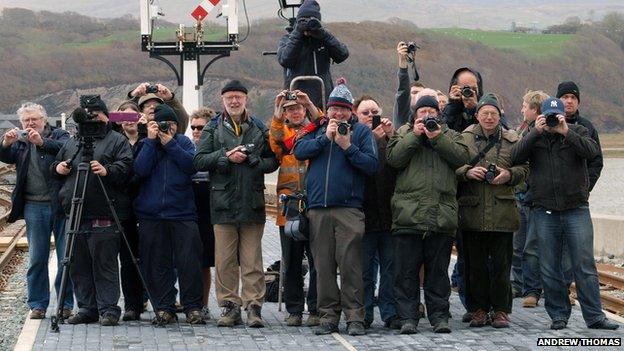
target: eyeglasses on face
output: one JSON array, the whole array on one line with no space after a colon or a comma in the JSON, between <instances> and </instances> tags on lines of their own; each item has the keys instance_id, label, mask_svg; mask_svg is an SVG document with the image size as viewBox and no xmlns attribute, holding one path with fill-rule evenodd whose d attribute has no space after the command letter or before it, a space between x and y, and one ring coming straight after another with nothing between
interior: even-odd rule
<instances>
[{"instance_id":1,"label":"eyeglasses on face","mask_svg":"<svg viewBox=\"0 0 624 351\"><path fill-rule=\"evenodd\" d=\"M378 110L364 110L366 111L361 111L360 114L364 116L373 115L379 115L380 113L380 111Z\"/></svg>"}]
</instances>

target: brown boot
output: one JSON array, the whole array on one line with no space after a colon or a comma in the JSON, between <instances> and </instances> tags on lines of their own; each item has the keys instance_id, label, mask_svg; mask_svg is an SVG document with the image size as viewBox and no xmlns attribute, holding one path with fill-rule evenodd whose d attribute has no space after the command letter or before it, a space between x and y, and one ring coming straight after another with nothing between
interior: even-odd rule
<instances>
[{"instance_id":1,"label":"brown boot","mask_svg":"<svg viewBox=\"0 0 624 351\"><path fill-rule=\"evenodd\" d=\"M509 326L509 318L506 312L498 311L496 312L495 312L492 318L492 327L497 328L508 328Z\"/></svg>"},{"instance_id":2,"label":"brown boot","mask_svg":"<svg viewBox=\"0 0 624 351\"><path fill-rule=\"evenodd\" d=\"M533 295L529 295L524 298L522 306L525 308L534 308L538 305L538 301L539 301L537 297Z\"/></svg>"},{"instance_id":3,"label":"brown boot","mask_svg":"<svg viewBox=\"0 0 624 351\"><path fill-rule=\"evenodd\" d=\"M249 327L256 328L263 328L264 326L264 321L262 320L261 313L261 308L263 307L256 305L250 305L247 310L247 324Z\"/></svg>"},{"instance_id":4,"label":"brown boot","mask_svg":"<svg viewBox=\"0 0 624 351\"><path fill-rule=\"evenodd\" d=\"M29 318L32 319L44 319L46 311L42 309L33 309L30 313Z\"/></svg>"},{"instance_id":5,"label":"brown boot","mask_svg":"<svg viewBox=\"0 0 624 351\"><path fill-rule=\"evenodd\" d=\"M221 317L217 322L217 327L232 327L236 325L242 324L241 311L240 306L232 302L227 301L223 307L223 311Z\"/></svg>"},{"instance_id":6,"label":"brown boot","mask_svg":"<svg viewBox=\"0 0 624 351\"><path fill-rule=\"evenodd\" d=\"M472 314L472 319L469 326L472 327L484 327L487 322L487 320L488 314L483 310L480 309L478 310Z\"/></svg>"}]
</instances>

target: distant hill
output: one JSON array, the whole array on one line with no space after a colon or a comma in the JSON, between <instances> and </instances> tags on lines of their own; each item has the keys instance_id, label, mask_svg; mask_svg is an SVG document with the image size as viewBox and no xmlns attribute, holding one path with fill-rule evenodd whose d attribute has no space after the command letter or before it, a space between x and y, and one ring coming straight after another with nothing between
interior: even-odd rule
<instances>
[{"instance_id":1,"label":"distant hill","mask_svg":"<svg viewBox=\"0 0 624 351\"><path fill-rule=\"evenodd\" d=\"M490 29L508 29L514 21L523 26L543 28L562 22L565 17L576 16L582 19L600 20L607 12L624 11L624 3L620 0L527 0L523 1L509 0L463 0L457 1L435 0L419 1L411 0L320 0L324 20L336 22L385 21L390 18L399 18L412 21L420 27L456 27ZM1 0L0 7L20 7L35 10L44 10L58 12L70 11L93 17L106 18L115 18L127 14L138 17L139 0L54 0ZM178 23L190 23L192 19L189 14L202 1L198 0L162 0L154 2L163 8L167 21ZM246 0L247 8L252 21L261 19L276 18L276 12L279 7L277 0ZM243 1L238 0L241 11ZM217 15L216 11L211 15L212 19Z\"/></svg>"},{"instance_id":2,"label":"distant hill","mask_svg":"<svg viewBox=\"0 0 624 351\"><path fill-rule=\"evenodd\" d=\"M624 76L624 52L617 43L589 26L573 36L555 36L498 32L437 30L421 29L408 22L394 19L392 22L331 23L327 28L348 45L351 55L345 63L333 66L333 77L345 76L354 95L370 94L378 98L387 114L391 112L396 84L396 43L400 40L414 40L423 48L417 53L417 63L423 83L446 92L451 73L460 66L472 66L483 73L485 90L498 93L503 97L506 111L514 122L518 122L521 97L527 89L541 89L554 94L557 83L563 80L576 80L581 88L581 110L592 118L602 131L624 130L624 105L622 99ZM54 114L71 111L77 102L77 94L92 88L114 102L119 101L131 87L124 85L144 81L170 81L174 75L163 63L149 58L139 50L139 37L137 21L129 17L110 20L98 20L75 14L37 13L25 10L5 10L0 22L0 81L8 83L0 85L0 112L13 113L21 100L38 99ZM229 58L220 60L210 68L204 96L206 104L218 107L218 90L226 78L241 78L252 87L252 109L261 116L268 117L271 112L273 96L281 86L282 71L274 57L261 55L262 51L275 49L277 42L284 33L282 21L268 20L254 24L249 39Z\"/></svg>"}]
</instances>

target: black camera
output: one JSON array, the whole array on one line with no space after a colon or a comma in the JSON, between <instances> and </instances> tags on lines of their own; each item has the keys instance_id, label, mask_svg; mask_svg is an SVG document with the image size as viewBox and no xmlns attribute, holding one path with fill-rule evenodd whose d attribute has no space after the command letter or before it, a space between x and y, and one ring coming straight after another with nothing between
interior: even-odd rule
<instances>
[{"instance_id":1,"label":"black camera","mask_svg":"<svg viewBox=\"0 0 624 351\"><path fill-rule=\"evenodd\" d=\"M106 123L97 120L97 111L106 111L106 105L101 99L99 95L80 95L80 107L75 109L72 113L72 117L78 126L78 136L90 138L97 137L102 137L107 134Z\"/></svg>"},{"instance_id":2,"label":"black camera","mask_svg":"<svg viewBox=\"0 0 624 351\"><path fill-rule=\"evenodd\" d=\"M545 117L546 121L546 125L551 128L552 128L556 127L559 123L559 118L558 120L557 114L550 114Z\"/></svg>"},{"instance_id":3,"label":"black camera","mask_svg":"<svg viewBox=\"0 0 624 351\"><path fill-rule=\"evenodd\" d=\"M407 54L414 53L421 48L414 42L408 42L407 45Z\"/></svg>"},{"instance_id":4,"label":"black camera","mask_svg":"<svg viewBox=\"0 0 624 351\"><path fill-rule=\"evenodd\" d=\"M249 166L253 167L257 165L260 161L259 157L254 154L253 153L255 149L255 144L251 143L250 144L246 144L239 150L242 152L246 155L247 155L246 162L247 162Z\"/></svg>"},{"instance_id":5,"label":"black camera","mask_svg":"<svg viewBox=\"0 0 624 351\"><path fill-rule=\"evenodd\" d=\"M347 135L349 132L351 128L351 126L348 122L342 121L338 123L337 130L338 134L343 135Z\"/></svg>"},{"instance_id":6,"label":"black camera","mask_svg":"<svg viewBox=\"0 0 624 351\"><path fill-rule=\"evenodd\" d=\"M433 132L439 129L438 117L431 115L428 116L426 116L423 122L425 126L425 127L429 132Z\"/></svg>"},{"instance_id":7,"label":"black camera","mask_svg":"<svg viewBox=\"0 0 624 351\"><path fill-rule=\"evenodd\" d=\"M475 94L470 86L463 86L461 89L461 93L465 98L469 98L473 96Z\"/></svg>"},{"instance_id":8,"label":"black camera","mask_svg":"<svg viewBox=\"0 0 624 351\"><path fill-rule=\"evenodd\" d=\"M491 184L494 179L496 178L497 174L497 168L495 164L490 163L487 168L487 170L485 174L485 180L486 182Z\"/></svg>"},{"instance_id":9,"label":"black camera","mask_svg":"<svg viewBox=\"0 0 624 351\"><path fill-rule=\"evenodd\" d=\"M152 84L151 84L147 86L146 91L147 94L152 93L158 93L158 87L156 85Z\"/></svg>"},{"instance_id":10,"label":"black camera","mask_svg":"<svg viewBox=\"0 0 624 351\"><path fill-rule=\"evenodd\" d=\"M297 96L296 92L292 91L288 91L286 94L286 95L285 99L289 101L295 101L297 100Z\"/></svg>"},{"instance_id":11,"label":"black camera","mask_svg":"<svg viewBox=\"0 0 624 351\"><path fill-rule=\"evenodd\" d=\"M317 31L322 27L321 22L317 18L311 17L305 17L299 19L297 24L297 28L301 31Z\"/></svg>"},{"instance_id":12,"label":"black camera","mask_svg":"<svg viewBox=\"0 0 624 351\"><path fill-rule=\"evenodd\" d=\"M156 123L158 123L158 128L160 132L166 133L169 131L170 127L168 122L166 121L161 121Z\"/></svg>"}]
</instances>

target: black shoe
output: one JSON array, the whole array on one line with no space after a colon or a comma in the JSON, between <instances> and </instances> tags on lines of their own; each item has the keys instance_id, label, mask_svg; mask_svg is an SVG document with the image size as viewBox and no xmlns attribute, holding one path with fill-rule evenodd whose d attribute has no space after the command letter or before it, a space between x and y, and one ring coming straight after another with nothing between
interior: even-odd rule
<instances>
[{"instance_id":1,"label":"black shoe","mask_svg":"<svg viewBox=\"0 0 624 351\"><path fill-rule=\"evenodd\" d=\"M451 333L451 330L449 326L447 321L441 321L436 324L435 325L433 329L434 333Z\"/></svg>"},{"instance_id":2,"label":"black shoe","mask_svg":"<svg viewBox=\"0 0 624 351\"><path fill-rule=\"evenodd\" d=\"M106 313L101 317L100 321L100 325L103 326L114 326L118 325L119 318L117 316L110 313Z\"/></svg>"},{"instance_id":3,"label":"black shoe","mask_svg":"<svg viewBox=\"0 0 624 351\"><path fill-rule=\"evenodd\" d=\"M403 321L400 330L400 334L414 334L418 333L417 328L417 324L415 320L409 319Z\"/></svg>"},{"instance_id":4,"label":"black shoe","mask_svg":"<svg viewBox=\"0 0 624 351\"><path fill-rule=\"evenodd\" d=\"M365 329L369 329L371 326L373 322L372 320L366 320L365 318L364 323L364 325Z\"/></svg>"},{"instance_id":5,"label":"black shoe","mask_svg":"<svg viewBox=\"0 0 624 351\"><path fill-rule=\"evenodd\" d=\"M350 322L347 326L347 330L348 334L352 336L365 335L366 333L365 329L364 324L363 322L355 321L354 322Z\"/></svg>"},{"instance_id":6,"label":"black shoe","mask_svg":"<svg viewBox=\"0 0 624 351\"><path fill-rule=\"evenodd\" d=\"M618 324L612 322L606 318L587 327L593 329L616 330L620 327Z\"/></svg>"},{"instance_id":7,"label":"black shoe","mask_svg":"<svg viewBox=\"0 0 624 351\"><path fill-rule=\"evenodd\" d=\"M314 332L315 335L325 335L330 334L336 332L338 332L338 326L335 324L328 322L321 322L320 326L315 327Z\"/></svg>"},{"instance_id":8,"label":"black shoe","mask_svg":"<svg viewBox=\"0 0 624 351\"><path fill-rule=\"evenodd\" d=\"M559 330L563 329L567 327L567 322L562 320L556 320L558 321L553 321L551 324L550 329L555 330Z\"/></svg>"},{"instance_id":9,"label":"black shoe","mask_svg":"<svg viewBox=\"0 0 624 351\"><path fill-rule=\"evenodd\" d=\"M468 323L472 321L473 315L472 313L468 312L466 312L462 317L462 322L464 323Z\"/></svg>"},{"instance_id":10,"label":"black shoe","mask_svg":"<svg viewBox=\"0 0 624 351\"><path fill-rule=\"evenodd\" d=\"M402 325L400 320L399 318L395 316L384 323L384 327L395 330L400 330Z\"/></svg>"},{"instance_id":11,"label":"black shoe","mask_svg":"<svg viewBox=\"0 0 624 351\"><path fill-rule=\"evenodd\" d=\"M67 323L72 324L86 324L95 322L99 321L97 317L91 317L84 313L78 312L78 313L71 317L67 319Z\"/></svg>"},{"instance_id":12,"label":"black shoe","mask_svg":"<svg viewBox=\"0 0 624 351\"><path fill-rule=\"evenodd\" d=\"M140 314L133 310L126 310L122 317L123 322L124 321L131 321L140 320Z\"/></svg>"}]
</instances>

